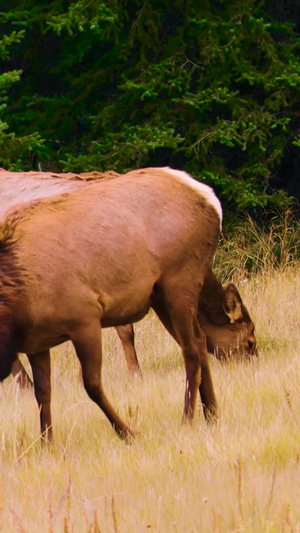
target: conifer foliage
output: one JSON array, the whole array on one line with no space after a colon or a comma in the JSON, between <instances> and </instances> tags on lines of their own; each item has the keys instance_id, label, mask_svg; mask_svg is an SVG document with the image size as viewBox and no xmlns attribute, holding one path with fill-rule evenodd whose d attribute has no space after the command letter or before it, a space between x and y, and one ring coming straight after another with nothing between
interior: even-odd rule
<instances>
[{"instance_id":1,"label":"conifer foliage","mask_svg":"<svg viewBox=\"0 0 300 533\"><path fill-rule=\"evenodd\" d=\"M114 169L120 173L142 166L171 166L182 169L214 186L223 201L235 212L257 206L282 205L287 201L283 189L289 190L289 180L298 180L300 137L300 108L299 99L300 77L300 28L296 26L300 12L297 0L288 11L289 2L274 1L238 0L185 1L147 0L143 2L120 0L82 0L72 3L61 1L4 0L0 20L0 166L16 170L26 170L35 168L80 171ZM283 175L289 167L289 176Z\"/></svg>"}]
</instances>

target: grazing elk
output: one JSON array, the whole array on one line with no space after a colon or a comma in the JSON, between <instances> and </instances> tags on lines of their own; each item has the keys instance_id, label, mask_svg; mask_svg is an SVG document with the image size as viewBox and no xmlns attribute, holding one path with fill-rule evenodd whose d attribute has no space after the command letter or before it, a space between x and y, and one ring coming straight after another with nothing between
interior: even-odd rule
<instances>
[{"instance_id":1,"label":"grazing elk","mask_svg":"<svg viewBox=\"0 0 300 533\"><path fill-rule=\"evenodd\" d=\"M198 317L199 323L207 338L207 346L209 351L215 354L218 358L227 359L232 356L257 354L253 323L235 286L231 283L225 290L210 270L205 279L198 308ZM102 173L94 172L76 174L72 173L60 174L48 172L10 172L0 169L0 220L8 208L20 202L40 198L48 197L63 192L79 189L91 181L97 181L107 178L113 178L119 175L112 171ZM134 375L141 376L141 374L134 343L134 332L132 324L115 327L122 344L126 359L129 372ZM12 366L12 374L17 376L18 383L24 388L32 383L18 357ZM236 310L233 317L232 309Z\"/></svg>"},{"instance_id":2,"label":"grazing elk","mask_svg":"<svg viewBox=\"0 0 300 533\"><path fill-rule=\"evenodd\" d=\"M256 338L254 332L254 325L248 311L243 302L235 285L231 282L225 289L220 282L213 274L210 269L205 278L198 304L198 311L197 315L200 326L206 335L208 351L215 354L218 359L226 359L239 356L257 356Z\"/></svg>"},{"instance_id":3,"label":"grazing elk","mask_svg":"<svg viewBox=\"0 0 300 533\"><path fill-rule=\"evenodd\" d=\"M35 199L49 197L61 193L79 189L91 181L97 181L107 178L113 178L119 175L113 171L108 171L103 173L93 172L78 174L71 173L59 174L48 172L12 172L6 171L0 168L0 219L3 217L7 209L18 203ZM125 355L129 372L134 375L141 376L141 373L135 349L134 340L134 333L132 324L116 327L116 330L121 341ZM18 357L12 367L12 374L17 377L17 381L22 388L32 384L30 379Z\"/></svg>"},{"instance_id":4,"label":"grazing elk","mask_svg":"<svg viewBox=\"0 0 300 533\"><path fill-rule=\"evenodd\" d=\"M222 216L220 203L210 188L197 182L185 173L167 168L149 168L130 172L122 177L91 184L78 190L41 200L37 200L12 209L0 223L0 381L8 376L18 352L27 353L32 367L36 398L40 409L41 432L50 438L52 431L50 400L51 396L50 375L50 348L68 340L72 341L81 365L84 385L88 394L103 411L120 437L125 438L133 436L134 432L119 416L111 405L104 392L101 379L101 329L107 327L124 325L142 319L151 307L169 332L181 347L186 369L186 388L184 406L184 419L191 421L194 417L198 389L206 419L214 419L217 415L217 405L208 360L205 335L197 320L198 301L207 274L210 270L218 239Z\"/></svg>"}]
</instances>

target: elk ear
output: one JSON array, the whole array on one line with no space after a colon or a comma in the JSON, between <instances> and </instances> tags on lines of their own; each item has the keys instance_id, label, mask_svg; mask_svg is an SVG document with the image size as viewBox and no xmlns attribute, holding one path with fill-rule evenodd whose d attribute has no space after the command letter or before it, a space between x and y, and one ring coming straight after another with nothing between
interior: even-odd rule
<instances>
[{"instance_id":1,"label":"elk ear","mask_svg":"<svg viewBox=\"0 0 300 533\"><path fill-rule=\"evenodd\" d=\"M242 300L236 287L232 282L225 288L225 301L224 310L230 320L232 324L243 317L242 306Z\"/></svg>"}]
</instances>

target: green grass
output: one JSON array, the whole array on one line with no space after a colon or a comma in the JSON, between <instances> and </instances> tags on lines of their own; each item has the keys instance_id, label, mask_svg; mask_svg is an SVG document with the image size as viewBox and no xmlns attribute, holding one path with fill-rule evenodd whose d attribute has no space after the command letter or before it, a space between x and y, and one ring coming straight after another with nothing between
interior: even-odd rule
<instances>
[{"instance_id":1,"label":"green grass","mask_svg":"<svg viewBox=\"0 0 300 533\"><path fill-rule=\"evenodd\" d=\"M44 532L135 533L148 532L215 532L276 533L300 531L300 401L299 394L300 372L300 268L296 265L283 269L264 269L260 274L240 280L239 288L256 324L259 353L259 361L234 361L224 364L211 357L211 367L220 410L220 421L213 427L206 427L200 407L193 427L181 426L184 390L184 370L180 351L152 313L136 326L136 346L143 374L143 382L129 378L119 340L114 330L104 331L104 385L109 398L124 418L131 421L139 433L134 443L130 446L119 440L102 413L88 398L78 377L78 364L70 343L57 348L52 356L54 442L49 446L42 446L39 437L38 411L32 391L20 391L11 378L0 387L1 409L0 531L30 533Z\"/></svg>"}]
</instances>

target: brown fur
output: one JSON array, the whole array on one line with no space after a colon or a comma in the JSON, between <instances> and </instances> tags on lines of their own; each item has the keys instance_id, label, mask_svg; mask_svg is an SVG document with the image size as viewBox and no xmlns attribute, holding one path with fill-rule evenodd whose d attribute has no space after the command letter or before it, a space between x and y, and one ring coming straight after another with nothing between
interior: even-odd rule
<instances>
[{"instance_id":1,"label":"brown fur","mask_svg":"<svg viewBox=\"0 0 300 533\"><path fill-rule=\"evenodd\" d=\"M244 305L237 289L235 285L231 282L225 289L210 270L205 279L204 285L200 296L198 308L198 321L206 336L208 351L213 352L219 359L225 359L235 356L246 356L257 355L256 340L254 332L254 325L247 309Z\"/></svg>"},{"instance_id":2,"label":"brown fur","mask_svg":"<svg viewBox=\"0 0 300 533\"><path fill-rule=\"evenodd\" d=\"M0 219L8 209L16 204L26 201L80 189L88 183L92 181L98 181L118 177L119 175L113 170L101 173L94 171L86 173L76 174L72 173L58 174L50 172L10 172L0 168ZM115 327L123 347L129 372L135 376L141 377L141 373L133 340L134 336L132 323L127 325ZM12 368L12 374L16 377L17 381L22 388L32 386L32 382L25 369L19 359L16 359Z\"/></svg>"},{"instance_id":3,"label":"brown fur","mask_svg":"<svg viewBox=\"0 0 300 533\"><path fill-rule=\"evenodd\" d=\"M231 284L225 289L210 271L206 278L199 302L198 317L199 322L207 338L208 350L220 358L225 359L235 356L244 355L257 355L256 342L253 323L246 309L236 288ZM22 200L29 198L41 198L52 193L79 189L89 182L118 177L117 173L113 171L101 173L96 171L78 174L70 173L60 174L49 172L10 172L0 169L0 216L8 208ZM129 372L134 375L141 376L141 372L138 361L134 343L134 333L132 324L115 327L122 343ZM241 303L239 316L231 324L229 316L225 313L225 304L226 296L229 292L230 288L237 301ZM19 359L16 359L12 369L12 374L16 376L21 387L32 385L31 381Z\"/></svg>"},{"instance_id":4,"label":"brown fur","mask_svg":"<svg viewBox=\"0 0 300 533\"><path fill-rule=\"evenodd\" d=\"M92 181L96 180L97 181L101 179L108 178L108 179L113 178L120 176L117 172L111 170L103 172L94 171L82 173L70 173L72 172L64 173L45 172L39 171L15 172L8 171L0 167L0 172L6 174L4 175L11 178L11 179L15 177L19 179L21 178L24 179L36 178L48 180L57 179L71 180Z\"/></svg>"},{"instance_id":5,"label":"brown fur","mask_svg":"<svg viewBox=\"0 0 300 533\"><path fill-rule=\"evenodd\" d=\"M12 271L17 272L18 286L10 288L8 296L5 285L0 286L0 314L9 317L9 329L0 339L0 361L7 367L19 351L27 353L32 367L36 398L40 407L42 432L51 433L50 391L50 348L68 339L72 341L81 364L85 388L90 396L102 409L119 435L130 438L134 432L119 417L104 394L101 379L101 328L124 325L141 319L152 307L162 322L181 347L186 367L186 392L184 406L184 419L192 420L195 412L197 390L199 390L206 419L217 417L217 406L207 356L205 335L199 326L197 318L198 299L207 273L211 266L217 243L220 226L220 211L218 202L208 188L196 191L196 183L189 179L188 184L177 177L176 171L155 168L135 171L114 180L105 180L66 194L21 206L5 218L1 229L3 254L0 263L0 279L3 264L11 264ZM0 368L0 379L4 379L7 373Z\"/></svg>"}]
</instances>

